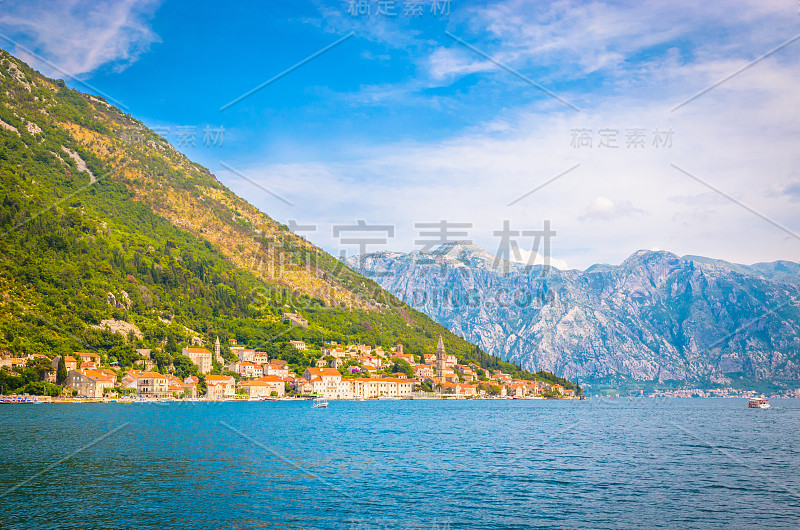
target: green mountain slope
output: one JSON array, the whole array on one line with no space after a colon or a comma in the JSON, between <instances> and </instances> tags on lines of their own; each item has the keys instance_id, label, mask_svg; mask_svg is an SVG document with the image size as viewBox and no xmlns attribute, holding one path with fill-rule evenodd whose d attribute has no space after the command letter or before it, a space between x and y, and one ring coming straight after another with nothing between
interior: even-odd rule
<instances>
[{"instance_id":1,"label":"green mountain slope","mask_svg":"<svg viewBox=\"0 0 800 530\"><path fill-rule=\"evenodd\" d=\"M163 347L176 352L179 345L233 337L281 356L289 340L300 339L317 346L327 341L368 343L386 348L401 342L408 354L433 353L440 333L448 350L461 359L479 359L483 365L518 373L518 369L481 351L288 230L225 188L208 170L192 162L135 119L95 97L69 89L61 82L46 78L2 50L0 62L0 350L17 355L34 353L55 354L93 348L125 367L136 359L135 347ZM282 323L283 312L300 312L309 322L307 330Z\"/></svg>"}]
</instances>

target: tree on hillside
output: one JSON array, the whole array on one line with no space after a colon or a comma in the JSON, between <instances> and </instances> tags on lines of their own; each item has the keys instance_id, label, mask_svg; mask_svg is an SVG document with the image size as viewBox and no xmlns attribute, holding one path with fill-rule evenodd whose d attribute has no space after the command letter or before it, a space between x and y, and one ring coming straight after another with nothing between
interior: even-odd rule
<instances>
[{"instance_id":1,"label":"tree on hillside","mask_svg":"<svg viewBox=\"0 0 800 530\"><path fill-rule=\"evenodd\" d=\"M158 368L161 373L165 373L165 371L173 361L173 359L168 353L158 350L151 353L151 358L156 364Z\"/></svg>"},{"instance_id":2,"label":"tree on hillside","mask_svg":"<svg viewBox=\"0 0 800 530\"><path fill-rule=\"evenodd\" d=\"M406 359L396 358L390 368L389 371L390 374L397 373L404 373L407 377L412 378L415 376L413 369Z\"/></svg>"},{"instance_id":3,"label":"tree on hillside","mask_svg":"<svg viewBox=\"0 0 800 530\"><path fill-rule=\"evenodd\" d=\"M25 379L17 374L6 369L6 367L2 367L0 370L0 394L7 394L25 385Z\"/></svg>"},{"instance_id":4,"label":"tree on hillside","mask_svg":"<svg viewBox=\"0 0 800 530\"><path fill-rule=\"evenodd\" d=\"M56 377L56 381L59 385L63 384L66 379L68 375L64 356L62 355L59 359Z\"/></svg>"},{"instance_id":5,"label":"tree on hillside","mask_svg":"<svg viewBox=\"0 0 800 530\"><path fill-rule=\"evenodd\" d=\"M23 374L29 382L38 381L43 381L49 378L49 373L53 371L52 362L50 359L43 357L37 357L28 360Z\"/></svg>"},{"instance_id":6,"label":"tree on hillside","mask_svg":"<svg viewBox=\"0 0 800 530\"><path fill-rule=\"evenodd\" d=\"M60 395L62 389L60 386L44 381L36 381L34 382L30 382L21 390L25 393L33 395L41 395L56 396Z\"/></svg>"},{"instance_id":7,"label":"tree on hillside","mask_svg":"<svg viewBox=\"0 0 800 530\"><path fill-rule=\"evenodd\" d=\"M178 345L174 334L170 333L168 336L167 342L165 346L165 351L171 353L178 353Z\"/></svg>"},{"instance_id":8,"label":"tree on hillside","mask_svg":"<svg viewBox=\"0 0 800 530\"><path fill-rule=\"evenodd\" d=\"M173 357L174 373L178 378L184 379L189 376L199 376L198 367L189 357L178 354ZM219 364L215 361L216 364Z\"/></svg>"}]
</instances>

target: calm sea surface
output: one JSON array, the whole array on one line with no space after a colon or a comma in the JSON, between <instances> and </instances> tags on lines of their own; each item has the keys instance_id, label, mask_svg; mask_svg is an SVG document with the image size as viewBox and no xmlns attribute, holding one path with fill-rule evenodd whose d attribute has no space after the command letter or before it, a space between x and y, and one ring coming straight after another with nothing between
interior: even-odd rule
<instances>
[{"instance_id":1,"label":"calm sea surface","mask_svg":"<svg viewBox=\"0 0 800 530\"><path fill-rule=\"evenodd\" d=\"M800 400L773 400L771 410L748 409L745 399L693 399L590 401L404 401L332 402L327 410L313 410L309 402L38 405L0 407L0 528L497 528L639 528L796 528L800 526Z\"/></svg>"}]
</instances>

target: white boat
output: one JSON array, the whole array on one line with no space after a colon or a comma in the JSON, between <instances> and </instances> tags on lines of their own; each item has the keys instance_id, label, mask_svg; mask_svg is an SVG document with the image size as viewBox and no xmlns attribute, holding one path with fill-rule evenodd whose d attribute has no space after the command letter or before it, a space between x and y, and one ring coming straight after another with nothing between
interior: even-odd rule
<instances>
[{"instance_id":1,"label":"white boat","mask_svg":"<svg viewBox=\"0 0 800 530\"><path fill-rule=\"evenodd\" d=\"M315 398L313 402L312 407L318 409L327 408L328 406L328 401L324 398Z\"/></svg>"},{"instance_id":2,"label":"white boat","mask_svg":"<svg viewBox=\"0 0 800 530\"><path fill-rule=\"evenodd\" d=\"M748 408L760 408L764 409L771 407L767 398L749 398Z\"/></svg>"}]
</instances>

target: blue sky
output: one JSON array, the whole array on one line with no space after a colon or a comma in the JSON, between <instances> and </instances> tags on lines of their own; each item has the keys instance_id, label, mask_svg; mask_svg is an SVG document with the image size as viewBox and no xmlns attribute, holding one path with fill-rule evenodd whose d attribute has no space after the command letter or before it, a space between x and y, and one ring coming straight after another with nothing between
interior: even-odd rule
<instances>
[{"instance_id":1,"label":"blue sky","mask_svg":"<svg viewBox=\"0 0 800 530\"><path fill-rule=\"evenodd\" d=\"M390 2L398 16L379 15L377 0L369 1L370 15L352 15L349 1L254 2L229 5L206 1L104 2L5 1L0 19L4 47L50 76L63 77L76 89L100 93L163 134L182 151L214 172L225 184L277 220L317 225L307 237L330 251L355 251L334 238L331 226L365 221L397 226L394 238L369 250L413 250L419 235L413 224L443 220L472 223L469 237L494 253L500 241L494 234L507 219L517 229L540 229L547 219L557 232L552 256L558 266L583 268L595 262L618 263L640 248L663 248L681 254L700 254L746 263L783 259L800 260L798 201L800 197L799 102L800 17L796 1L733 0L718 6L692 2L450 1L448 13L432 13L432 0L421 1L419 16L404 16L405 1ZM345 40L223 111L219 108L346 36ZM214 136L204 143L206 127ZM524 251L533 241L519 241Z\"/></svg>"}]
</instances>

